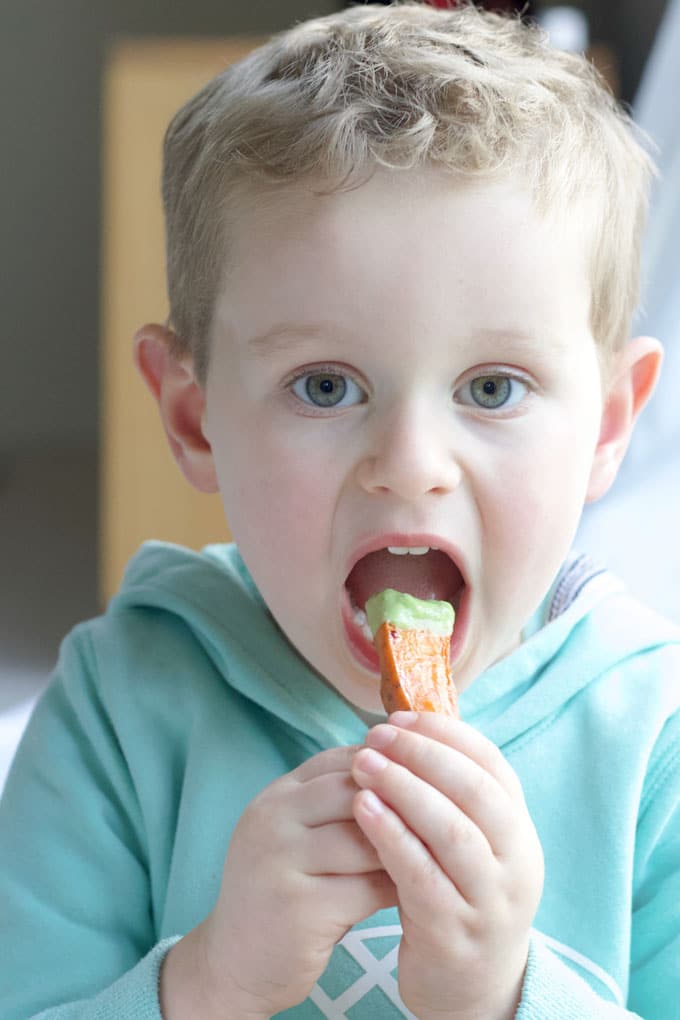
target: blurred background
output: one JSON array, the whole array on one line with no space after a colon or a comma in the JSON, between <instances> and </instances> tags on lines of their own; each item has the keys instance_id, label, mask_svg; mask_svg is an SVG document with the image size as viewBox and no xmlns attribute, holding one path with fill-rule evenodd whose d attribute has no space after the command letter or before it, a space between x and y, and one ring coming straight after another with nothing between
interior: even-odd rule
<instances>
[{"instance_id":1,"label":"blurred background","mask_svg":"<svg viewBox=\"0 0 680 1020\"><path fill-rule=\"evenodd\" d=\"M3 330L0 381L0 787L20 730L54 663L61 638L76 622L98 613L117 583L126 548L116 528L141 501L142 483L155 485L155 460L150 471L141 460L132 481L118 476L121 444L142 450L144 413L135 409L117 365L131 363L131 333L126 326L141 307L125 306L135 288L143 304L145 272L157 290L137 321L164 315L157 236L147 248L144 216L150 207L149 230L159 231L156 127L145 134L146 94L162 84L168 65L185 69L184 83L210 77L191 41L213 40L212 62L227 53L226 38L260 39L305 17L330 13L345 4L324 0L193 0L189 3L142 0L0 0L0 101L2 184L0 191L0 302ZM680 9L677 0L585 0L569 7L539 2L519 5L530 15L544 21L556 46L588 48L621 99L632 105L659 144L662 170L646 258L646 313L639 316L643 328L677 330L680 313L675 265L669 258L669 223L677 222L680 169L678 131L672 124L671 105L680 87L679 63L667 38L675 31L675 54L680 46ZM655 608L680 619L677 538L679 412L675 395L680 379L677 334L667 376L616 488L597 511L587 512L580 537ZM148 182L139 198L139 213L125 205L126 186L139 174ZM144 532L149 527L138 514L135 537L169 537ZM215 523L214 541L227 537L226 527ZM163 106L149 100L152 114L160 118ZM127 236L120 233L126 216L132 221ZM125 117L137 119L126 134Z\"/></svg>"}]
</instances>

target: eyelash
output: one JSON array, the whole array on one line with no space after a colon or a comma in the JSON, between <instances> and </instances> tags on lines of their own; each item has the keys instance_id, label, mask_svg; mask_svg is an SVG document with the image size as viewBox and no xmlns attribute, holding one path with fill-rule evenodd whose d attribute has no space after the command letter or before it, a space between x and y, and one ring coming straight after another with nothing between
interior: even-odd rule
<instances>
[{"instance_id":1,"label":"eyelash","mask_svg":"<svg viewBox=\"0 0 680 1020\"><path fill-rule=\"evenodd\" d=\"M306 409L306 413L314 415L325 415L364 403L367 398L367 389L348 371L343 371L341 365L321 365L302 369L284 383L284 387L291 398ZM516 408L534 388L526 375L510 371L507 367L491 365L484 367L484 371L477 370L460 384L456 388L453 394L454 401L465 407L470 407L477 412L494 416L510 416ZM295 391L296 384L313 377L324 375L347 381L350 386L361 392L363 398L347 404L340 403L324 405L305 400L303 396ZM468 402L455 397L479 380L495 380L508 381L512 387L518 385L524 388L525 393L510 404L506 401L496 407L487 406L472 399ZM341 398L341 402L346 396L344 392Z\"/></svg>"},{"instance_id":2,"label":"eyelash","mask_svg":"<svg viewBox=\"0 0 680 1020\"><path fill-rule=\"evenodd\" d=\"M511 371L506 367L490 365L484 367L483 372L478 369L458 386L454 393L454 397L480 380L501 380L510 384L511 388L523 387L524 393L511 403L505 401L496 407L484 405L473 400L467 402L459 399L457 402L463 406L470 407L479 412L500 416L504 415L508 416L534 391L534 387L529 379L523 374Z\"/></svg>"},{"instance_id":3,"label":"eyelash","mask_svg":"<svg viewBox=\"0 0 680 1020\"><path fill-rule=\"evenodd\" d=\"M330 412L336 411L342 411L349 407L356 406L365 402L367 397L366 387L357 380L353 374L338 365L322 365L312 366L298 372L284 384L285 389L293 399L303 406L308 414L326 415ZM332 404L324 405L305 400L300 394L295 392L296 384L316 376L326 376L344 380L349 387L353 387L362 394L362 399L354 401L348 404ZM342 394L341 400L345 398L345 393Z\"/></svg>"}]
</instances>

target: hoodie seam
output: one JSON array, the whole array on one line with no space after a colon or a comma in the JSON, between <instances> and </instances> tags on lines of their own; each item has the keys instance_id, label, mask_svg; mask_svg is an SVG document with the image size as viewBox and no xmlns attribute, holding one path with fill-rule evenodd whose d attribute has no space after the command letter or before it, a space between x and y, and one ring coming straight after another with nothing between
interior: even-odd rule
<instances>
[{"instance_id":1,"label":"hoodie seam","mask_svg":"<svg viewBox=\"0 0 680 1020\"><path fill-rule=\"evenodd\" d=\"M669 776L680 762L680 738L677 738L661 761L654 769L650 777L648 789L641 801L640 810L640 816L642 817L655 797L659 788L665 783Z\"/></svg>"},{"instance_id":2,"label":"hoodie seam","mask_svg":"<svg viewBox=\"0 0 680 1020\"><path fill-rule=\"evenodd\" d=\"M517 743L512 740L504 746L513 751L519 751L543 734L553 725L569 707L574 700L600 682L611 672L613 666L609 665L590 678L586 685L578 690L540 723L525 734L517 738ZM636 650L631 654L630 659L638 659L654 653L660 649L668 647L668 642L662 641L657 641ZM678 737L675 752L671 751L672 760L667 766L672 769L672 764L680 754L680 737ZM663 769L665 774L666 766L665 762L660 762L654 770ZM657 789L658 781L655 777L653 784L653 792ZM672 713L669 718L673 718L676 713ZM680 710L677 715L680 719ZM652 791L648 796L652 797ZM676 641L670 642L675 645ZM512 752L508 750L508 754Z\"/></svg>"},{"instance_id":3,"label":"hoodie seam","mask_svg":"<svg viewBox=\"0 0 680 1020\"><path fill-rule=\"evenodd\" d=\"M552 727L565 711L566 705L561 706L551 714L544 718L541 723L534 727L523 736L514 739L504 746L504 753L508 757L520 752Z\"/></svg>"},{"instance_id":4,"label":"hoodie seam","mask_svg":"<svg viewBox=\"0 0 680 1020\"><path fill-rule=\"evenodd\" d=\"M192 638L215 664L225 683L241 697L271 714L278 716L278 711L252 697L234 682L226 657L221 654L221 645L203 628L197 629L185 612L183 604L174 591L165 589L163 594L171 600L162 606L151 600L158 589L147 585L136 589L136 600L115 606L116 613L143 611L160 612L176 619L186 628ZM344 738L329 732L329 722L327 716L314 707L294 688L280 681L274 673L269 672L258 662L259 667L275 685L278 696L287 704L287 709L298 721L288 720L287 725L295 729L316 747L322 749ZM213 611L212 605L202 603L200 607L192 603L191 608L201 613L213 633L225 630L224 617ZM282 641L301 659L300 653L283 632L266 604L262 603L262 607ZM325 734L326 739L311 734L304 729L299 720L300 715L307 716L317 729ZM229 632L230 647L237 647L247 653L247 646L242 643L238 634ZM213 653L220 659L218 665Z\"/></svg>"}]
</instances>

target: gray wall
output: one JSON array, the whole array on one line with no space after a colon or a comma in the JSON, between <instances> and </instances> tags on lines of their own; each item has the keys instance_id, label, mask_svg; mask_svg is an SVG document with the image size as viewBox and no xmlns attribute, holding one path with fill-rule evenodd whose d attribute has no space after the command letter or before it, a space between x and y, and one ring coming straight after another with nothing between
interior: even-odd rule
<instances>
[{"instance_id":1,"label":"gray wall","mask_svg":"<svg viewBox=\"0 0 680 1020\"><path fill-rule=\"evenodd\" d=\"M0 456L46 446L94 447L98 438L98 322L100 78L107 45L113 37L124 35L214 35L276 31L303 17L331 12L340 5L331 0L197 0L172 3L129 0L0 0L0 320L2 332L0 351Z\"/></svg>"},{"instance_id":2,"label":"gray wall","mask_svg":"<svg viewBox=\"0 0 680 1020\"><path fill-rule=\"evenodd\" d=\"M299 18L332 11L343 5L335 0L199 0L170 3L127 0L0 0L0 301L2 332L0 380L0 454L53 445L95 447L97 439L98 407L98 318L100 77L107 44L115 35L225 34L274 31ZM631 98L665 0L584 0L595 38L615 44L620 51L624 97Z\"/></svg>"}]
</instances>

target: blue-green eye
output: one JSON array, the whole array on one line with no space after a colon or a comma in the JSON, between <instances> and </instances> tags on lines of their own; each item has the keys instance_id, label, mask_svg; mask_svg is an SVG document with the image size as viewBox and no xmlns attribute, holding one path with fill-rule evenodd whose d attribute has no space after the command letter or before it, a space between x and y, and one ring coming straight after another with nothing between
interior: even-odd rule
<instances>
[{"instance_id":1,"label":"blue-green eye","mask_svg":"<svg viewBox=\"0 0 680 1020\"><path fill-rule=\"evenodd\" d=\"M487 410L509 409L519 403L524 397L528 390L527 384L517 378L503 374L490 374L478 376L466 383L459 392L460 402L474 405Z\"/></svg>"},{"instance_id":2,"label":"blue-green eye","mask_svg":"<svg viewBox=\"0 0 680 1020\"><path fill-rule=\"evenodd\" d=\"M363 391L351 377L334 371L313 371L300 376L293 382L291 388L294 394L306 404L320 408L329 408L333 409L350 406L363 402L365 395Z\"/></svg>"}]
</instances>

